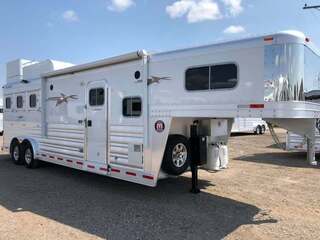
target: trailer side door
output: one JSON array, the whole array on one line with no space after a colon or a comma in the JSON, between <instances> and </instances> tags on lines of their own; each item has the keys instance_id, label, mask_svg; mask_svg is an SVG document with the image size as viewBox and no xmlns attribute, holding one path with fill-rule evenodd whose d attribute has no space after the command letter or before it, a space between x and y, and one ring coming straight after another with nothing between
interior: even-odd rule
<instances>
[{"instance_id":1,"label":"trailer side door","mask_svg":"<svg viewBox=\"0 0 320 240\"><path fill-rule=\"evenodd\" d=\"M106 83L105 81L93 81L88 83L86 93L86 109L87 107L86 116L86 122L85 120L86 128L86 160L101 163L107 163L107 109L108 93Z\"/></svg>"}]
</instances>

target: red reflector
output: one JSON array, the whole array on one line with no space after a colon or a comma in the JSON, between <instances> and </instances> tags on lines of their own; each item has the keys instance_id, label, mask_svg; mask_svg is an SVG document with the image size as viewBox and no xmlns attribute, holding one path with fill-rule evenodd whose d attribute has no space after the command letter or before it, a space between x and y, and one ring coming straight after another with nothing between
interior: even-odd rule
<instances>
[{"instance_id":1,"label":"red reflector","mask_svg":"<svg viewBox=\"0 0 320 240\"><path fill-rule=\"evenodd\" d=\"M52 156L49 156L49 158L54 159L56 157Z\"/></svg>"},{"instance_id":2,"label":"red reflector","mask_svg":"<svg viewBox=\"0 0 320 240\"><path fill-rule=\"evenodd\" d=\"M273 41L274 38L272 37L268 37L264 38L264 41Z\"/></svg>"},{"instance_id":3,"label":"red reflector","mask_svg":"<svg viewBox=\"0 0 320 240\"><path fill-rule=\"evenodd\" d=\"M70 160L67 160L67 162L72 163L74 161Z\"/></svg>"},{"instance_id":4,"label":"red reflector","mask_svg":"<svg viewBox=\"0 0 320 240\"><path fill-rule=\"evenodd\" d=\"M112 172L116 172L119 173L120 171L121 170L112 168L111 170Z\"/></svg>"},{"instance_id":5,"label":"red reflector","mask_svg":"<svg viewBox=\"0 0 320 240\"><path fill-rule=\"evenodd\" d=\"M136 173L132 172L126 172L127 175L136 176Z\"/></svg>"},{"instance_id":6,"label":"red reflector","mask_svg":"<svg viewBox=\"0 0 320 240\"><path fill-rule=\"evenodd\" d=\"M56 159L62 161L64 159L59 157Z\"/></svg>"},{"instance_id":7,"label":"red reflector","mask_svg":"<svg viewBox=\"0 0 320 240\"><path fill-rule=\"evenodd\" d=\"M96 167L92 165L87 165L88 168L94 169Z\"/></svg>"},{"instance_id":8,"label":"red reflector","mask_svg":"<svg viewBox=\"0 0 320 240\"><path fill-rule=\"evenodd\" d=\"M79 165L83 165L83 163L78 161L79 162L75 162Z\"/></svg>"},{"instance_id":9,"label":"red reflector","mask_svg":"<svg viewBox=\"0 0 320 240\"><path fill-rule=\"evenodd\" d=\"M40 154L44 157L48 156L45 154L44 154Z\"/></svg>"},{"instance_id":10,"label":"red reflector","mask_svg":"<svg viewBox=\"0 0 320 240\"><path fill-rule=\"evenodd\" d=\"M250 104L250 108L256 109L259 108L264 108L264 104Z\"/></svg>"},{"instance_id":11,"label":"red reflector","mask_svg":"<svg viewBox=\"0 0 320 240\"><path fill-rule=\"evenodd\" d=\"M143 178L151 180L155 179L154 178L153 176L143 175Z\"/></svg>"},{"instance_id":12,"label":"red reflector","mask_svg":"<svg viewBox=\"0 0 320 240\"><path fill-rule=\"evenodd\" d=\"M305 38L306 43L307 42L310 42L310 39L309 38Z\"/></svg>"},{"instance_id":13,"label":"red reflector","mask_svg":"<svg viewBox=\"0 0 320 240\"><path fill-rule=\"evenodd\" d=\"M106 168L100 168L101 171L108 171L108 169Z\"/></svg>"}]
</instances>

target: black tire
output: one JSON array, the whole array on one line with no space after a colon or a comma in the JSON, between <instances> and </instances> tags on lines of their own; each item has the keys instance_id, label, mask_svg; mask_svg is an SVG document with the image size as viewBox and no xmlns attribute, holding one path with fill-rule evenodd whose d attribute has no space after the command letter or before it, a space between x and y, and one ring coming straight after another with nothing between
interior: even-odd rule
<instances>
[{"instance_id":1,"label":"black tire","mask_svg":"<svg viewBox=\"0 0 320 240\"><path fill-rule=\"evenodd\" d=\"M261 129L261 133L262 135L266 132L266 128L265 125L262 125Z\"/></svg>"},{"instance_id":2,"label":"black tire","mask_svg":"<svg viewBox=\"0 0 320 240\"><path fill-rule=\"evenodd\" d=\"M261 126L259 124L256 128L257 129L253 132L257 135L260 135L262 130Z\"/></svg>"},{"instance_id":3,"label":"black tire","mask_svg":"<svg viewBox=\"0 0 320 240\"><path fill-rule=\"evenodd\" d=\"M24 162L26 167L31 169L32 168L37 168L39 166L39 162L38 160L34 158L34 154L33 149L30 143L28 142L26 142L23 146L23 154L22 154Z\"/></svg>"},{"instance_id":4,"label":"black tire","mask_svg":"<svg viewBox=\"0 0 320 240\"><path fill-rule=\"evenodd\" d=\"M4 131L1 131L0 134L0 136L3 136Z\"/></svg>"},{"instance_id":5,"label":"black tire","mask_svg":"<svg viewBox=\"0 0 320 240\"><path fill-rule=\"evenodd\" d=\"M185 172L189 166L190 164L191 155L190 144L187 138L181 135L170 135L167 142L163 160L162 165L162 169L167 173L173 175L179 175ZM176 157L174 157L174 150L176 153Z\"/></svg>"},{"instance_id":6,"label":"black tire","mask_svg":"<svg viewBox=\"0 0 320 240\"><path fill-rule=\"evenodd\" d=\"M14 164L19 165L23 164L22 153L21 145L18 140L13 140L13 141L10 146L10 154L11 160L12 160Z\"/></svg>"}]
</instances>

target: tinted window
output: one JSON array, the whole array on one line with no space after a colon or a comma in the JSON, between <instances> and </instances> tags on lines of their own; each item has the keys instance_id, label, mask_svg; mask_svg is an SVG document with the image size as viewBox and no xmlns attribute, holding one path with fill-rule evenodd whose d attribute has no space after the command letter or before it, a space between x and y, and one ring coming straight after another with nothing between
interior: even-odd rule
<instances>
[{"instance_id":1,"label":"tinted window","mask_svg":"<svg viewBox=\"0 0 320 240\"><path fill-rule=\"evenodd\" d=\"M9 97L7 97L5 101L5 103L6 109L10 109L11 107L11 98Z\"/></svg>"},{"instance_id":2,"label":"tinted window","mask_svg":"<svg viewBox=\"0 0 320 240\"><path fill-rule=\"evenodd\" d=\"M192 68L187 70L186 73L186 89L189 90L208 90L209 88L209 67L199 67L197 68Z\"/></svg>"},{"instance_id":3,"label":"tinted window","mask_svg":"<svg viewBox=\"0 0 320 240\"><path fill-rule=\"evenodd\" d=\"M16 104L17 108L22 108L23 106L23 97L21 96L17 96L16 100L17 100Z\"/></svg>"},{"instance_id":4,"label":"tinted window","mask_svg":"<svg viewBox=\"0 0 320 240\"><path fill-rule=\"evenodd\" d=\"M96 89L91 89L89 92L89 105L92 106L99 106L104 104L104 89L102 88L94 88Z\"/></svg>"},{"instance_id":5,"label":"tinted window","mask_svg":"<svg viewBox=\"0 0 320 240\"><path fill-rule=\"evenodd\" d=\"M137 97L130 97L123 99L123 115L129 117L136 117L141 116L142 108L142 103L141 98Z\"/></svg>"},{"instance_id":6,"label":"tinted window","mask_svg":"<svg viewBox=\"0 0 320 240\"><path fill-rule=\"evenodd\" d=\"M236 86L237 82L237 66L234 64L225 64L221 65L216 65L211 67L210 82L210 88L213 89L223 89L232 88Z\"/></svg>"},{"instance_id":7,"label":"tinted window","mask_svg":"<svg viewBox=\"0 0 320 240\"><path fill-rule=\"evenodd\" d=\"M3 113L3 108L0 108L0 113Z\"/></svg>"},{"instance_id":8,"label":"tinted window","mask_svg":"<svg viewBox=\"0 0 320 240\"><path fill-rule=\"evenodd\" d=\"M29 96L29 104L30 108L35 108L36 106L36 102L37 104L36 100L37 102L36 95L37 94L33 94Z\"/></svg>"}]
</instances>

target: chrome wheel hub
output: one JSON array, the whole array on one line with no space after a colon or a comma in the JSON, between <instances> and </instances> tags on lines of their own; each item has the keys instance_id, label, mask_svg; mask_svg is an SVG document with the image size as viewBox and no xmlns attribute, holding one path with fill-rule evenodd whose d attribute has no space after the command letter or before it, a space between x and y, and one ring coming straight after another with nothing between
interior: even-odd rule
<instances>
[{"instance_id":1,"label":"chrome wheel hub","mask_svg":"<svg viewBox=\"0 0 320 240\"><path fill-rule=\"evenodd\" d=\"M28 164L30 164L32 160L32 153L30 148L27 148L25 151L25 162Z\"/></svg>"},{"instance_id":2,"label":"chrome wheel hub","mask_svg":"<svg viewBox=\"0 0 320 240\"><path fill-rule=\"evenodd\" d=\"M20 149L19 151L19 146L18 145L14 147L13 152L13 157L15 161L18 161L19 159L19 155Z\"/></svg>"},{"instance_id":3,"label":"chrome wheel hub","mask_svg":"<svg viewBox=\"0 0 320 240\"><path fill-rule=\"evenodd\" d=\"M187 148L184 144L180 143L173 148L172 157L173 162L174 166L179 168L183 166L185 163L187 159L187 153L188 155Z\"/></svg>"}]
</instances>

